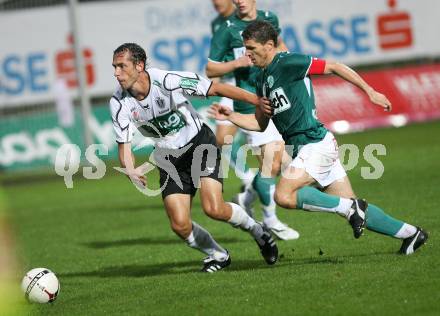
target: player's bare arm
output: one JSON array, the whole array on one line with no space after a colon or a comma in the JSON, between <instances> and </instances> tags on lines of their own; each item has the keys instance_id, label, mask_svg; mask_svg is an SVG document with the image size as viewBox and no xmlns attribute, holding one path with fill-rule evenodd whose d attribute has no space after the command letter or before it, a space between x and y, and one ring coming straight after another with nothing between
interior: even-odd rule
<instances>
[{"instance_id":1,"label":"player's bare arm","mask_svg":"<svg viewBox=\"0 0 440 316\"><path fill-rule=\"evenodd\" d=\"M227 62L216 62L209 60L206 67L206 74L209 78L220 77L234 71L239 68L252 66L252 62L249 57L245 55L237 59Z\"/></svg>"},{"instance_id":2,"label":"player's bare arm","mask_svg":"<svg viewBox=\"0 0 440 316\"><path fill-rule=\"evenodd\" d=\"M144 175L141 171L135 168L135 163L134 156L131 149L131 143L119 143L118 146L118 155L121 167L125 168L126 173L129 178L139 181L145 186L146 184L146 179Z\"/></svg>"},{"instance_id":3,"label":"player's bare arm","mask_svg":"<svg viewBox=\"0 0 440 316\"><path fill-rule=\"evenodd\" d=\"M266 129L269 122L269 118L264 115L257 106L256 114L243 114L233 111L229 108L218 104L213 104L208 111L209 117L218 120L228 120L240 127L247 130L256 131L263 131Z\"/></svg>"},{"instance_id":4,"label":"player's bare arm","mask_svg":"<svg viewBox=\"0 0 440 316\"><path fill-rule=\"evenodd\" d=\"M213 82L208 92L207 96L221 96L229 98L235 100L244 102L258 106L260 101L256 95L249 92L243 89L227 84L218 82Z\"/></svg>"},{"instance_id":5,"label":"player's bare arm","mask_svg":"<svg viewBox=\"0 0 440 316\"><path fill-rule=\"evenodd\" d=\"M391 103L386 96L380 93L375 90L362 79L359 74L345 64L335 62L331 62L327 61L325 66L324 73L326 74L330 74L332 73L337 75L343 79L350 82L358 87L366 93L372 103L384 108L384 111L391 111L392 107Z\"/></svg>"}]
</instances>

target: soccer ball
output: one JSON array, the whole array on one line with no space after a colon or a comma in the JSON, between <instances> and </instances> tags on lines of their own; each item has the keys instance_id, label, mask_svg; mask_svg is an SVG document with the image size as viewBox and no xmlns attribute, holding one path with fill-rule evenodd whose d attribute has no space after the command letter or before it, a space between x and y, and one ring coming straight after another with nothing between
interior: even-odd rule
<instances>
[{"instance_id":1,"label":"soccer ball","mask_svg":"<svg viewBox=\"0 0 440 316\"><path fill-rule=\"evenodd\" d=\"M60 289L60 285L58 280L56 276L53 272L48 269L44 268L35 268L26 273L22 281L21 287L24 293L26 298L31 302L40 303L50 303L54 301L57 297L59 293Z\"/></svg>"}]
</instances>

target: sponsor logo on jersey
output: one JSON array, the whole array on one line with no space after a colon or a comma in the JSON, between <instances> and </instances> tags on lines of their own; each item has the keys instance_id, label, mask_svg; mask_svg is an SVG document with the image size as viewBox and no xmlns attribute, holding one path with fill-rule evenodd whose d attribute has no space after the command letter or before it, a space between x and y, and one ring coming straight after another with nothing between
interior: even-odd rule
<instances>
[{"instance_id":1,"label":"sponsor logo on jersey","mask_svg":"<svg viewBox=\"0 0 440 316\"><path fill-rule=\"evenodd\" d=\"M184 89L196 90L199 80L191 78L182 78L180 82L180 86L183 90Z\"/></svg>"},{"instance_id":2,"label":"sponsor logo on jersey","mask_svg":"<svg viewBox=\"0 0 440 316\"><path fill-rule=\"evenodd\" d=\"M270 95L271 104L273 109L273 115L276 115L284 111L289 109L291 106L291 104L287 96L282 87L279 87L271 92Z\"/></svg>"}]
</instances>

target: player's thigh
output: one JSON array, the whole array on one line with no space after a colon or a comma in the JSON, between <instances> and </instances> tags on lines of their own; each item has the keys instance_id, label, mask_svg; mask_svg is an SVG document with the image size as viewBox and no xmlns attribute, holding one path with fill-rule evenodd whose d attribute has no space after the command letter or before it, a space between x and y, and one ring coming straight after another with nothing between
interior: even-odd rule
<instances>
[{"instance_id":1,"label":"player's thigh","mask_svg":"<svg viewBox=\"0 0 440 316\"><path fill-rule=\"evenodd\" d=\"M217 124L216 129L216 139L218 146L221 146L225 144L232 144L233 140L233 136L235 135L238 129L239 128L235 125L221 125Z\"/></svg>"},{"instance_id":2,"label":"player's thigh","mask_svg":"<svg viewBox=\"0 0 440 316\"><path fill-rule=\"evenodd\" d=\"M284 141L274 141L267 144L261 145L261 154L258 158L260 165L260 169L263 176L270 177L276 177L280 173L281 169L282 161L284 154Z\"/></svg>"},{"instance_id":3,"label":"player's thigh","mask_svg":"<svg viewBox=\"0 0 440 316\"><path fill-rule=\"evenodd\" d=\"M191 227L191 212L192 196L189 194L174 193L166 196L163 200L166 212L169 218L171 225L173 229L178 229L179 227L184 230L188 228L189 224Z\"/></svg>"},{"instance_id":4,"label":"player's thigh","mask_svg":"<svg viewBox=\"0 0 440 316\"><path fill-rule=\"evenodd\" d=\"M324 192L333 195L339 196L345 198L354 198L356 197L351 185L350 181L347 175L344 177L335 181L325 188Z\"/></svg>"}]
</instances>

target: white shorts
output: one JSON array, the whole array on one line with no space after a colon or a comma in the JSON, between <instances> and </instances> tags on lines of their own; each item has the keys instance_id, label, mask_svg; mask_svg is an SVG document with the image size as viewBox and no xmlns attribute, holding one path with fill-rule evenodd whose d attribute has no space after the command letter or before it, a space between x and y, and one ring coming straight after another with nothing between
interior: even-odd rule
<instances>
[{"instance_id":1,"label":"white shorts","mask_svg":"<svg viewBox=\"0 0 440 316\"><path fill-rule=\"evenodd\" d=\"M346 176L346 173L339 159L338 146L336 140L331 132L327 132L326 136L320 142L307 144L302 147L295 158L290 164L291 167L304 169L308 174L314 178L321 187L325 187L338 180Z\"/></svg>"},{"instance_id":2,"label":"white shorts","mask_svg":"<svg viewBox=\"0 0 440 316\"><path fill-rule=\"evenodd\" d=\"M246 135L247 139L247 143L252 147L259 147L266 144L276 141L283 141L283 139L280 133L279 133L272 120L270 120L268 125L265 131L264 132L248 131L250 130L241 129L242 132Z\"/></svg>"}]
</instances>

